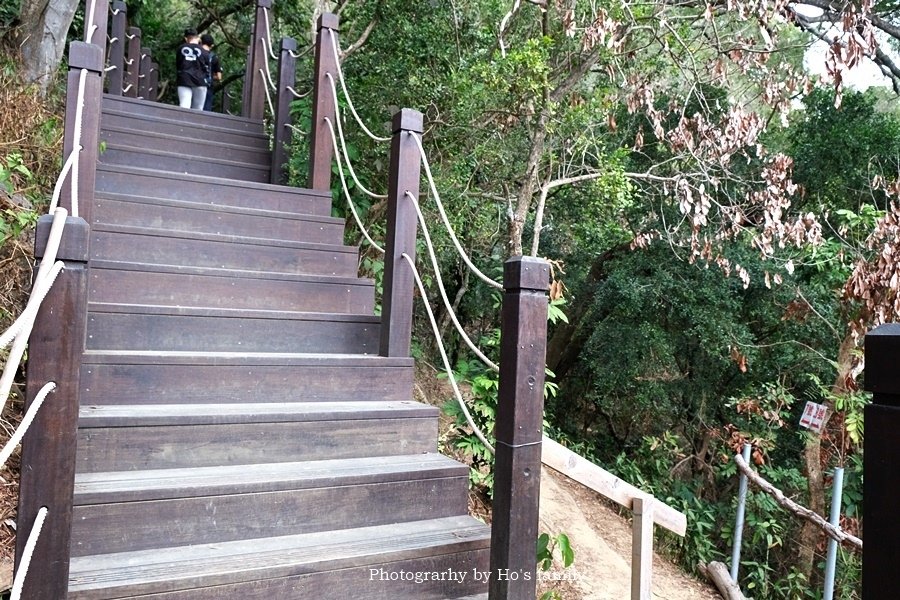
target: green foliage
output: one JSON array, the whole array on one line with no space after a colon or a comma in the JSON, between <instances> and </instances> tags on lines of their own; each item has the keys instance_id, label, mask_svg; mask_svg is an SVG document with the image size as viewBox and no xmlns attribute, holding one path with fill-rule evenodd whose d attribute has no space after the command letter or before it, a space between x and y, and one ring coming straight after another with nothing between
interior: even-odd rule
<instances>
[{"instance_id":1,"label":"green foliage","mask_svg":"<svg viewBox=\"0 0 900 600\"><path fill-rule=\"evenodd\" d=\"M552 569L555 563L561 562L564 569L569 567L574 563L575 554L568 537L564 532L553 536L546 532L540 534L537 541L537 563L540 570L546 572ZM543 593L539 599L543 600L561 600L561 595L552 589Z\"/></svg>"}]
</instances>

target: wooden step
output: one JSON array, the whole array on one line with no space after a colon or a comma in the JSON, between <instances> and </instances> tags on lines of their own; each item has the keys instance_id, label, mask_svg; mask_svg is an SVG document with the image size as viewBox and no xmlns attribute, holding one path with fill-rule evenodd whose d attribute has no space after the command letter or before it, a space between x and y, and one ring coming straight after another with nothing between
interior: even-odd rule
<instances>
[{"instance_id":1,"label":"wooden step","mask_svg":"<svg viewBox=\"0 0 900 600\"><path fill-rule=\"evenodd\" d=\"M126 128L136 132L148 131L188 139L201 138L210 143L221 143L240 146L264 151L270 149L270 140L265 134L238 130L228 127L207 126L201 125L189 119L195 115L187 115L188 119L181 118L185 115L171 115L172 118L161 118L153 116L137 115L118 109L104 109L101 115L101 128Z\"/></svg>"},{"instance_id":2,"label":"wooden step","mask_svg":"<svg viewBox=\"0 0 900 600\"><path fill-rule=\"evenodd\" d=\"M89 296L91 302L241 309L368 314L373 314L375 299L374 281L366 279L297 275L220 269L99 261L91 262Z\"/></svg>"},{"instance_id":3,"label":"wooden step","mask_svg":"<svg viewBox=\"0 0 900 600\"><path fill-rule=\"evenodd\" d=\"M75 467L78 473L259 464L265 462L294 462L399 455L436 451L438 409L415 402L348 401L344 402L300 402L288 403L128 405L111 406L81 405Z\"/></svg>"},{"instance_id":4,"label":"wooden step","mask_svg":"<svg viewBox=\"0 0 900 600\"><path fill-rule=\"evenodd\" d=\"M135 147L161 151L188 156L201 156L228 161L247 163L265 166L271 166L271 153L268 149L248 148L243 145L209 141L203 138L188 138L178 135L169 135L153 131L136 131L130 128L118 127L105 124L100 133L100 140L108 145Z\"/></svg>"},{"instance_id":5,"label":"wooden step","mask_svg":"<svg viewBox=\"0 0 900 600\"><path fill-rule=\"evenodd\" d=\"M270 179L270 166L243 162L225 160L216 156L205 156L198 153L186 154L163 150L121 145L109 143L100 155L99 161L105 164L114 165L134 166L166 172L185 174L192 174L250 182L268 183Z\"/></svg>"},{"instance_id":6,"label":"wooden step","mask_svg":"<svg viewBox=\"0 0 900 600\"><path fill-rule=\"evenodd\" d=\"M339 245L343 243L344 220L332 217L234 207L197 202L103 192L99 192L91 212L92 223L155 228L173 231L185 231L313 243L322 243ZM206 197L215 196L207 192Z\"/></svg>"},{"instance_id":7,"label":"wooden step","mask_svg":"<svg viewBox=\"0 0 900 600\"><path fill-rule=\"evenodd\" d=\"M76 556L139 550L163 546L208 543L333 530L467 514L468 468L438 453L336 460L139 471L123 471L81 474L76 479L71 553Z\"/></svg>"},{"instance_id":8,"label":"wooden step","mask_svg":"<svg viewBox=\"0 0 900 600\"><path fill-rule=\"evenodd\" d=\"M356 355L251 353L243 352L110 352L88 351L83 356L80 374L82 404L170 404L182 402L191 404L208 403L322 402L356 400L402 401L411 399L413 387L413 359Z\"/></svg>"},{"instance_id":9,"label":"wooden step","mask_svg":"<svg viewBox=\"0 0 900 600\"><path fill-rule=\"evenodd\" d=\"M178 106L141 100L117 95L104 94L102 101L102 112L109 110L123 112L133 116L140 116L181 121L202 126L231 130L258 135L264 135L264 123L260 120L214 112L185 109Z\"/></svg>"},{"instance_id":10,"label":"wooden step","mask_svg":"<svg viewBox=\"0 0 900 600\"><path fill-rule=\"evenodd\" d=\"M489 571L489 528L467 515L346 530L284 536L256 540L252 543L237 541L73 558L71 562L69 600L101 600L127 597L164 600L257 600L314 598L318 600L370 600L390 598L400 600L445 600L484 592L487 586L472 576L473 570ZM400 570L408 572L451 572L468 574L464 581L398 581Z\"/></svg>"},{"instance_id":11,"label":"wooden step","mask_svg":"<svg viewBox=\"0 0 900 600\"><path fill-rule=\"evenodd\" d=\"M118 262L200 267L342 277L353 277L357 276L359 251L356 247L331 245L205 233L174 231L157 228L97 224L92 229L90 253L91 259Z\"/></svg>"},{"instance_id":12,"label":"wooden step","mask_svg":"<svg viewBox=\"0 0 900 600\"><path fill-rule=\"evenodd\" d=\"M100 192L107 192L129 195L186 201L221 206L239 207L324 216L331 216L331 193L297 188L214 178L198 175L180 175L133 167L106 165L99 163L96 169L96 189Z\"/></svg>"},{"instance_id":13,"label":"wooden step","mask_svg":"<svg viewBox=\"0 0 900 600\"><path fill-rule=\"evenodd\" d=\"M207 352L212 351L283 352L289 353L318 352L340 354L378 354L380 339L380 316L237 309L225 309L121 304L88 303L86 348L93 350L147 350Z\"/></svg>"}]
</instances>

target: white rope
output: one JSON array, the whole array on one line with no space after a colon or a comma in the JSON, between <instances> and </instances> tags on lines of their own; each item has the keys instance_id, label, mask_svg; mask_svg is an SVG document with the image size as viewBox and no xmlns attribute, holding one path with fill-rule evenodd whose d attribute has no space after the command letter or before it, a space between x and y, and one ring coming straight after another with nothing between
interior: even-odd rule
<instances>
[{"instance_id":1,"label":"white rope","mask_svg":"<svg viewBox=\"0 0 900 600\"><path fill-rule=\"evenodd\" d=\"M269 63L267 58L263 61L263 65L265 70L264 77L266 81L272 90L277 90L277 86L272 78ZM260 39L264 47L264 52L266 49L266 43L267 43L265 39Z\"/></svg>"},{"instance_id":2,"label":"white rope","mask_svg":"<svg viewBox=\"0 0 900 600\"><path fill-rule=\"evenodd\" d=\"M269 17L269 12L267 7L263 7L264 18L266 30L266 38L263 38L268 41L268 45L269 47L268 52L273 60L279 59L272 49L271 40L271 33Z\"/></svg>"},{"instance_id":3,"label":"white rope","mask_svg":"<svg viewBox=\"0 0 900 600\"><path fill-rule=\"evenodd\" d=\"M368 243L378 251L384 255L384 249L373 240L364 226L357 212L354 204L351 198L344 174L333 125L332 126L330 118L324 117L330 132L342 187L348 204L356 222Z\"/></svg>"},{"instance_id":4,"label":"white rope","mask_svg":"<svg viewBox=\"0 0 900 600\"><path fill-rule=\"evenodd\" d=\"M130 66L134 64L134 58L129 58L124 61L126 65Z\"/></svg>"},{"instance_id":5,"label":"white rope","mask_svg":"<svg viewBox=\"0 0 900 600\"><path fill-rule=\"evenodd\" d=\"M410 266L415 279L424 305L430 321L447 374L457 400L469 426L472 428L473 432L487 449L494 455L494 447L489 442L481 430L476 426L466 405L463 399L452 371L447 354L442 341L440 337L439 328L435 319L426 295L424 286L417 270L412 260L407 253L400 255L405 259Z\"/></svg>"},{"instance_id":6,"label":"white rope","mask_svg":"<svg viewBox=\"0 0 900 600\"><path fill-rule=\"evenodd\" d=\"M347 145L344 137L341 123L340 112L338 106L338 98L337 91L332 74L327 72L325 76L329 79L330 85L333 95L338 133L348 169L355 183L360 189L364 193L369 196L378 199L386 199L388 195L383 195L372 192L362 185L354 171L347 150Z\"/></svg>"},{"instance_id":7,"label":"white rope","mask_svg":"<svg viewBox=\"0 0 900 600\"><path fill-rule=\"evenodd\" d=\"M0 452L0 469L4 466L12 453L21 441L36 416L38 411L49 393L56 390L57 385L53 382L47 382L39 391L14 434Z\"/></svg>"},{"instance_id":8,"label":"white rope","mask_svg":"<svg viewBox=\"0 0 900 600\"><path fill-rule=\"evenodd\" d=\"M119 40L118 36L113 36L109 38L109 43L112 44L113 44L119 41ZM114 10L113 15L118 14L116 13L121 11L119 11L115 11Z\"/></svg>"},{"instance_id":9,"label":"white rope","mask_svg":"<svg viewBox=\"0 0 900 600\"><path fill-rule=\"evenodd\" d=\"M81 144L81 138L83 122L84 99L86 83L86 78L88 73L87 69L82 69L80 73L78 95L77 93L75 119L73 133L73 147L80 153L83 148ZM79 161L76 160L72 166L71 183L71 213L73 217L78 217L78 187Z\"/></svg>"},{"instance_id":10,"label":"white rope","mask_svg":"<svg viewBox=\"0 0 900 600\"><path fill-rule=\"evenodd\" d=\"M9 328L0 337L0 349L5 348L9 343L18 338L24 329L33 321L40 304L46 296L63 266L62 261L58 261L50 272L50 277L44 277L37 279L31 295L37 298L36 303L31 307L26 306L26 308Z\"/></svg>"},{"instance_id":11,"label":"white rope","mask_svg":"<svg viewBox=\"0 0 900 600\"><path fill-rule=\"evenodd\" d=\"M308 133L302 130L298 127L290 123L285 123L284 125L289 128L296 133L304 136Z\"/></svg>"},{"instance_id":12,"label":"white rope","mask_svg":"<svg viewBox=\"0 0 900 600\"><path fill-rule=\"evenodd\" d=\"M462 247L449 221L439 195L421 139L415 133L410 132L419 148L423 163L430 186L431 191L443 221L454 244L461 257L465 263L473 273L489 285L502 290L504 286L490 278L480 271L472 262Z\"/></svg>"},{"instance_id":13,"label":"white rope","mask_svg":"<svg viewBox=\"0 0 900 600\"><path fill-rule=\"evenodd\" d=\"M44 524L48 511L47 507L43 506L39 510L30 534L26 542L19 568L15 575L14 583L11 594L11 600L20 600L25 578L27 574L36 544Z\"/></svg>"},{"instance_id":14,"label":"white rope","mask_svg":"<svg viewBox=\"0 0 900 600\"><path fill-rule=\"evenodd\" d=\"M304 93L300 93L295 90L292 86L286 86L286 89L293 94L293 96L299 99L301 99L306 97L311 94L311 90L308 90L308 91Z\"/></svg>"},{"instance_id":15,"label":"white rope","mask_svg":"<svg viewBox=\"0 0 900 600\"><path fill-rule=\"evenodd\" d=\"M123 89L122 93L124 94L128 92L133 86L134 85L130 83Z\"/></svg>"},{"instance_id":16,"label":"white rope","mask_svg":"<svg viewBox=\"0 0 900 600\"><path fill-rule=\"evenodd\" d=\"M270 111L271 115L274 117L276 113L275 112L269 88L265 85L264 88L265 94ZM265 75L262 69L259 69L259 73L265 78Z\"/></svg>"},{"instance_id":17,"label":"white rope","mask_svg":"<svg viewBox=\"0 0 900 600\"><path fill-rule=\"evenodd\" d=\"M390 141L391 137L381 137L377 136L368 129L356 111L349 93L347 89L342 70L341 65L337 40L333 32L329 29L331 37L335 61L336 66L340 83L349 108L360 126L365 132L371 138L375 141L380 142Z\"/></svg>"},{"instance_id":18,"label":"white rope","mask_svg":"<svg viewBox=\"0 0 900 600\"><path fill-rule=\"evenodd\" d=\"M103 70L106 72L108 72L117 69L116 65L110 65Z\"/></svg>"},{"instance_id":19,"label":"white rope","mask_svg":"<svg viewBox=\"0 0 900 600\"><path fill-rule=\"evenodd\" d=\"M406 191L405 194L411 201L416 211L422 230L429 253L439 290L446 309L458 332L472 352L488 367L494 371L499 372L499 366L482 353L467 334L458 320L451 303L447 295L442 279L433 244L429 233L425 219L418 202L411 192Z\"/></svg>"},{"instance_id":20,"label":"white rope","mask_svg":"<svg viewBox=\"0 0 900 600\"><path fill-rule=\"evenodd\" d=\"M66 176L73 166L79 155L80 150L80 146L76 146L70 153L56 182L53 193L48 213L54 213L57 207L63 184Z\"/></svg>"}]
</instances>

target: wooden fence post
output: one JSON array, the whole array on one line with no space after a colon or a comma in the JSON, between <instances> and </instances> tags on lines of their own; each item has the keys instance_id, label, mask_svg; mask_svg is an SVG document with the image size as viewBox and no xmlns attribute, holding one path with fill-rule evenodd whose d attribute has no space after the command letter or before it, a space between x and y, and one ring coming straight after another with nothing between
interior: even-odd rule
<instances>
[{"instance_id":1,"label":"wooden fence post","mask_svg":"<svg viewBox=\"0 0 900 600\"><path fill-rule=\"evenodd\" d=\"M83 218L68 217L57 258L66 264L41 306L29 341L29 359L27 367L26 408L31 405L38 391L48 382L56 382L56 390L47 397L23 439L16 542L16 570L21 560L25 544L40 507L48 507L48 513L31 561L22 596L31 600L58 600L67 596L75 461L80 361L85 341L88 275L87 271L89 227ZM42 258L53 216L44 216L38 223L35 256Z\"/></svg>"},{"instance_id":2,"label":"wooden fence post","mask_svg":"<svg viewBox=\"0 0 900 600\"><path fill-rule=\"evenodd\" d=\"M651 600L654 517L655 500L649 496L644 498L634 498L632 503L633 519L631 570L631 600Z\"/></svg>"},{"instance_id":3,"label":"wooden fence post","mask_svg":"<svg viewBox=\"0 0 900 600\"><path fill-rule=\"evenodd\" d=\"M245 86L249 86L248 91L245 95L245 105L242 114L252 119L262 120L265 115L265 86L268 85L264 74L265 68L264 62L268 60L268 52L262 41L266 35L265 12L272 7L273 0L257 0L257 4L253 32L249 52L249 60L247 73L248 77L245 81Z\"/></svg>"},{"instance_id":4,"label":"wooden fence post","mask_svg":"<svg viewBox=\"0 0 900 600\"><path fill-rule=\"evenodd\" d=\"M127 51L125 87L122 91L126 97L137 98L139 94L140 79L141 49L142 36L140 28L134 27L129 27L126 34L128 40L127 45Z\"/></svg>"},{"instance_id":5,"label":"wooden fence post","mask_svg":"<svg viewBox=\"0 0 900 600\"><path fill-rule=\"evenodd\" d=\"M423 128L423 114L414 110L402 109L394 115L392 123L393 133L389 173L381 323L380 355L387 357L410 357L410 348L415 280L412 272L402 255L406 254L415 261L415 245L417 226L417 214L411 198L405 194L408 190L418 202L419 194L421 159L420 151L410 132L421 135Z\"/></svg>"},{"instance_id":6,"label":"wooden fence post","mask_svg":"<svg viewBox=\"0 0 900 600\"><path fill-rule=\"evenodd\" d=\"M271 176L270 182L274 184L282 184L286 183L287 165L287 150L286 145L291 136L290 126L292 122L290 112L290 104L295 99L290 89L295 85L296 77L296 59L294 55L297 49L297 43L293 38L285 37L281 40L280 49L276 113L273 126L274 134Z\"/></svg>"},{"instance_id":7,"label":"wooden fence post","mask_svg":"<svg viewBox=\"0 0 900 600\"><path fill-rule=\"evenodd\" d=\"M94 15L93 24L95 27L89 40L85 38L85 42L95 45L101 48L101 63L105 66L105 59L108 35L109 13L109 0L85 0L85 15L93 4L94 10Z\"/></svg>"},{"instance_id":8,"label":"wooden fence post","mask_svg":"<svg viewBox=\"0 0 900 600\"><path fill-rule=\"evenodd\" d=\"M337 65L334 57L333 40L337 40L339 21L337 15L323 12L318 22L315 52L313 91L313 105L310 138L309 176L307 186L312 189L326 191L330 190L333 149L330 131L324 118L329 118L335 128L336 109L330 81L325 75L330 73L336 84L338 83Z\"/></svg>"},{"instance_id":9,"label":"wooden fence post","mask_svg":"<svg viewBox=\"0 0 900 600\"><path fill-rule=\"evenodd\" d=\"M68 182L62 187L59 204L74 216L83 216L88 222L94 197L96 168L99 152L100 109L102 98L103 73L102 52L98 46L82 42L72 41L69 48L69 70L67 84L66 109L66 122L64 138L64 161L68 158L75 146L75 121L79 87L82 68L87 70L83 100L83 113L80 143L82 148L78 162L78 212L73 211L71 186Z\"/></svg>"},{"instance_id":10,"label":"wooden fence post","mask_svg":"<svg viewBox=\"0 0 900 600\"><path fill-rule=\"evenodd\" d=\"M149 80L147 92L147 100L157 102L158 98L159 68L159 64L151 60L149 74Z\"/></svg>"},{"instance_id":11,"label":"wooden fence post","mask_svg":"<svg viewBox=\"0 0 900 600\"><path fill-rule=\"evenodd\" d=\"M499 393L495 430L494 496L491 543L489 600L534 600L536 593L536 548L538 529L544 382L545 378L548 296L550 279L549 264L542 259L518 256L508 259L504 265L504 292L501 316Z\"/></svg>"},{"instance_id":12,"label":"wooden fence post","mask_svg":"<svg viewBox=\"0 0 900 600\"><path fill-rule=\"evenodd\" d=\"M873 394L873 402L865 407L864 470L863 519L875 534L866 536L862 564L862 599L867 600L888 600L898 596L895 587L884 583L895 580L900 557L900 524L896 513L897 501L900 496L900 407L900 372L897 368L900 357L900 324L893 323L880 326L865 335L865 389Z\"/></svg>"},{"instance_id":13,"label":"wooden fence post","mask_svg":"<svg viewBox=\"0 0 900 600\"><path fill-rule=\"evenodd\" d=\"M127 18L127 8L125 2L121 0L115 0L112 5L111 37L109 43L108 60L110 67L114 67L107 74L107 93L114 95L122 95L124 86L125 72L125 57Z\"/></svg>"},{"instance_id":14,"label":"wooden fence post","mask_svg":"<svg viewBox=\"0 0 900 600\"><path fill-rule=\"evenodd\" d=\"M151 49L147 47L142 47L140 55L139 73L138 80L138 98L149 100L149 89L151 81L151 73L152 64Z\"/></svg>"}]
</instances>

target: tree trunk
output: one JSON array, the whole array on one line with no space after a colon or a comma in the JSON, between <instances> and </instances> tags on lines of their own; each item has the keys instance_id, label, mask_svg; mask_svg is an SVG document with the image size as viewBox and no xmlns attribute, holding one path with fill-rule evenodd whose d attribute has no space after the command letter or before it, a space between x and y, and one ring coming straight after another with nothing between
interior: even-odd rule
<instances>
[{"instance_id":1,"label":"tree trunk","mask_svg":"<svg viewBox=\"0 0 900 600\"><path fill-rule=\"evenodd\" d=\"M13 37L15 44L21 48L22 74L27 82L38 84L42 93L46 93L58 68L65 49L67 34L80 0L35 0L23 2L20 14L20 23Z\"/></svg>"},{"instance_id":2,"label":"tree trunk","mask_svg":"<svg viewBox=\"0 0 900 600\"><path fill-rule=\"evenodd\" d=\"M821 458L821 435L809 433L803 455L805 470L808 482L809 508L819 515L825 515L827 510L825 499L824 477ZM803 521L801 525L797 568L810 581L816 561L815 552L823 533L814 523ZM848 392L848 381L853 365L853 352L856 347L856 341L849 333L841 343L837 359L838 372L831 391L835 395L841 395ZM828 411L832 412L834 407L829 402Z\"/></svg>"}]
</instances>

